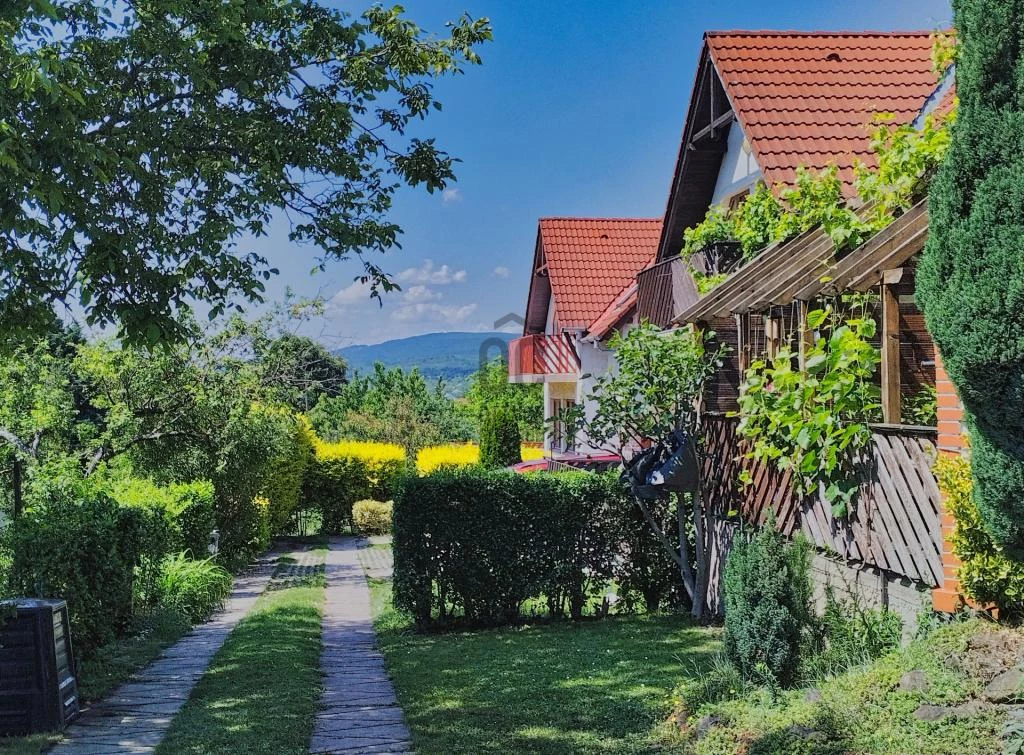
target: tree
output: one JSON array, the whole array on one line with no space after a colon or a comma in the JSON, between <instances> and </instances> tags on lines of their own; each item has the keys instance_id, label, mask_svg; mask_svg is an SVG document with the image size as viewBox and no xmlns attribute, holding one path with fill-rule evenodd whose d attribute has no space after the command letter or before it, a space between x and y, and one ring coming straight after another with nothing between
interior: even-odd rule
<instances>
[{"instance_id":1,"label":"tree","mask_svg":"<svg viewBox=\"0 0 1024 755\"><path fill-rule=\"evenodd\" d=\"M959 106L949 151L930 188L930 233L917 278L918 297L947 370L964 403L970 436L975 499L986 527L996 541L1018 559L1024 556L1024 342L1019 335L1024 329L1024 91L1024 44L1019 33L1024 23L1024 2L997 0L953 0L959 44L956 78Z\"/></svg>"},{"instance_id":2,"label":"tree","mask_svg":"<svg viewBox=\"0 0 1024 755\"><path fill-rule=\"evenodd\" d=\"M440 381L430 386L418 370L405 371L399 367L388 369L378 362L369 376L357 375L333 397L323 397L310 413L310 420L319 436L325 439L336 440L344 438L393 443L403 446L412 459L421 447L440 443L470 440L472 428L468 417L444 391L444 385Z\"/></svg>"},{"instance_id":3,"label":"tree","mask_svg":"<svg viewBox=\"0 0 1024 755\"><path fill-rule=\"evenodd\" d=\"M521 447L521 437L516 419L506 407L500 405L492 408L485 414L480 431L480 462L484 467L495 468L503 468L522 462Z\"/></svg>"},{"instance_id":4,"label":"tree","mask_svg":"<svg viewBox=\"0 0 1024 755\"><path fill-rule=\"evenodd\" d=\"M652 325L642 324L623 336L616 334L610 344L616 355L619 368L599 377L586 401L560 419L578 432L584 432L592 443L601 445L627 459L652 442L667 438L678 429L695 442L700 470L701 407L706 383L720 365L724 347L709 348L714 333L704 333L695 329L680 329L663 333ZM640 498L635 499L646 520L678 567L695 618L702 618L706 606L710 561L710 529L707 524L700 491L687 500L681 496L676 505L677 540L673 541L655 510ZM691 557L686 531L691 525L694 532L694 549ZM588 403L595 408L588 414L584 408Z\"/></svg>"},{"instance_id":5,"label":"tree","mask_svg":"<svg viewBox=\"0 0 1024 755\"><path fill-rule=\"evenodd\" d=\"M544 414L542 385L536 384L517 384L509 382L507 362L499 358L483 364L479 370L471 376L469 389L466 395L466 401L478 423L482 423L485 414L491 407L502 406L510 411L518 423L520 432L523 438L530 441L544 441Z\"/></svg>"},{"instance_id":6,"label":"tree","mask_svg":"<svg viewBox=\"0 0 1024 755\"><path fill-rule=\"evenodd\" d=\"M428 36L396 8L373 7L358 19L310 0L27 0L0 8L0 67L6 78L0 93L0 180L5 189L0 205L0 330L6 336L45 326L55 305L75 305L91 326L117 325L127 341L149 343L188 335L176 313L197 301L208 302L215 318L237 298L259 302L265 280L275 273L261 257L240 247L248 237L265 235L272 217L288 217L291 242L315 244L326 259L359 256L373 296L395 287L370 254L394 247L400 230L388 217L394 191L402 184L438 191L453 179L454 158L409 130L441 104L433 97L432 80L479 62L476 47L492 37L489 22L462 17L441 37Z\"/></svg>"}]
</instances>

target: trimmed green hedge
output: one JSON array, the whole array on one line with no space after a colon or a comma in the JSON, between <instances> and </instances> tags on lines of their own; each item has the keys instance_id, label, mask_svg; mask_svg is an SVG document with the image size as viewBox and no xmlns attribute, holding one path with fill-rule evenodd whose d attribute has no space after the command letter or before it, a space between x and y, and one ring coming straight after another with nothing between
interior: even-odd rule
<instances>
[{"instance_id":1,"label":"trimmed green hedge","mask_svg":"<svg viewBox=\"0 0 1024 755\"><path fill-rule=\"evenodd\" d=\"M136 604L151 599L146 593L146 583L153 583L159 572L159 564L172 547L175 536L159 506L121 505L106 493L81 491L76 496L54 496L46 503L28 509L10 525L6 535L12 555L9 583L9 591L15 595L65 598L68 603L76 652L85 654L123 634L130 626Z\"/></svg>"},{"instance_id":2,"label":"trimmed green hedge","mask_svg":"<svg viewBox=\"0 0 1024 755\"><path fill-rule=\"evenodd\" d=\"M323 532L327 534L339 534L352 523L352 505L361 500L386 501L392 499L399 479L406 471L405 452L401 447L389 444L352 441L329 443L314 439L314 454L307 470L303 489L304 505L321 511Z\"/></svg>"},{"instance_id":3,"label":"trimmed green hedge","mask_svg":"<svg viewBox=\"0 0 1024 755\"><path fill-rule=\"evenodd\" d=\"M426 476L406 478L394 502L395 605L410 612L420 626L459 620L474 624L493 625L517 621L527 600L540 599L550 615L580 617L597 592L615 580L630 549L626 522L631 520L635 504L625 496L614 477L584 473L518 475L508 472L470 468L439 471Z\"/></svg>"}]
</instances>

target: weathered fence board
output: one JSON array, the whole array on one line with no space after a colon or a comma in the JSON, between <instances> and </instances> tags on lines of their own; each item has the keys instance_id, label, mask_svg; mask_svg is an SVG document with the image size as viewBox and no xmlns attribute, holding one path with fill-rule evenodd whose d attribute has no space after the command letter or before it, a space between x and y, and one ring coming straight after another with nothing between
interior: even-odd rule
<instances>
[{"instance_id":1,"label":"weathered fence board","mask_svg":"<svg viewBox=\"0 0 1024 755\"><path fill-rule=\"evenodd\" d=\"M847 516L837 519L821 494L802 498L791 492L789 472L745 459L743 443L736 432L736 419L723 416L709 416L706 423L705 442L704 492L707 502L719 516L735 511L741 520L761 526L774 513L777 527L788 536L800 532L818 547L836 553L848 561L865 563L928 585L938 585L942 579L941 507L938 486L930 467L935 451L935 432L896 426L874 427L871 441L858 465L861 484L856 502ZM754 482L744 488L737 481L742 468L749 472Z\"/></svg>"}]
</instances>

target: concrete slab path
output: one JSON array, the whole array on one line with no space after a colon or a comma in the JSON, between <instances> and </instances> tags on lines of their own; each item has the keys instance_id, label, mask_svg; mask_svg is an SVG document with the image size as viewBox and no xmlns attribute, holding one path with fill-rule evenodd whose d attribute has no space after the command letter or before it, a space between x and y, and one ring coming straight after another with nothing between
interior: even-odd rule
<instances>
[{"instance_id":1,"label":"concrete slab path","mask_svg":"<svg viewBox=\"0 0 1024 755\"><path fill-rule=\"evenodd\" d=\"M270 581L279 553L271 553L260 559L249 572L237 578L223 610L214 615L210 621L196 627L154 661L106 698L91 707L66 730L64 740L49 751L53 755L112 755L124 753L152 753L163 738L173 718L188 699L192 689L206 670L212 658L238 623L247 615Z\"/></svg>"},{"instance_id":2,"label":"concrete slab path","mask_svg":"<svg viewBox=\"0 0 1024 755\"><path fill-rule=\"evenodd\" d=\"M321 665L324 675L324 691L309 751L316 754L412 753L411 740L382 657L377 648L370 608L370 592L357 555L358 542L357 538L331 538L326 567L326 597L323 624L323 650Z\"/></svg>"}]
</instances>

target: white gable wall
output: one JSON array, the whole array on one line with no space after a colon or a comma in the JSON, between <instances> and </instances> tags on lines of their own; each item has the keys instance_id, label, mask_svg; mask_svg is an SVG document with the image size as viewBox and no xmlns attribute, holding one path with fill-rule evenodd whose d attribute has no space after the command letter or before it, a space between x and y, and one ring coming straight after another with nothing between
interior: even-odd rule
<instances>
[{"instance_id":1,"label":"white gable wall","mask_svg":"<svg viewBox=\"0 0 1024 755\"><path fill-rule=\"evenodd\" d=\"M732 196L740 191L751 188L757 181L762 179L762 173L739 123L735 121L729 131L726 153L723 157L712 200L712 206L726 202Z\"/></svg>"}]
</instances>

